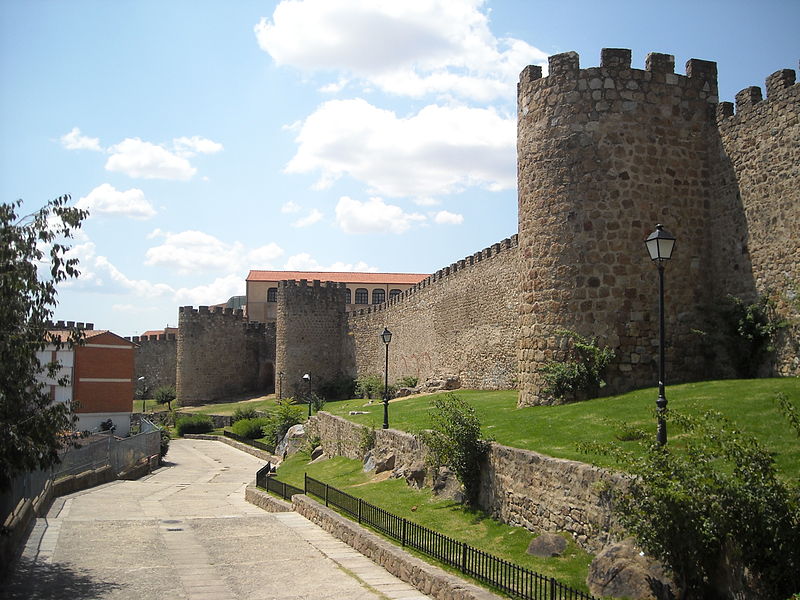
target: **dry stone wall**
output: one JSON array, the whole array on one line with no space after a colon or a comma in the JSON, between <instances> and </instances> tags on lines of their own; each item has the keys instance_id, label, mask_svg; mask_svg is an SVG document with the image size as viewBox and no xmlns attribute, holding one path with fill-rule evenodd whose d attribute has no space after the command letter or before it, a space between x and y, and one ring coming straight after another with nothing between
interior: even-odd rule
<instances>
[{"instance_id":1,"label":"dry stone wall","mask_svg":"<svg viewBox=\"0 0 800 600\"><path fill-rule=\"evenodd\" d=\"M187 306L179 308L179 330L177 342L177 365L176 386L178 399L184 407L230 397L249 392L266 392L272 389L274 377L275 343L275 325L245 321L243 311L217 307L211 310L206 306L201 306L197 309Z\"/></svg>"},{"instance_id":2,"label":"dry stone wall","mask_svg":"<svg viewBox=\"0 0 800 600\"><path fill-rule=\"evenodd\" d=\"M177 354L177 338L175 334L161 334L150 336L133 336L132 341L138 345L135 351L135 378L145 377L144 384L151 393L161 386L176 386Z\"/></svg>"},{"instance_id":3,"label":"dry stone wall","mask_svg":"<svg viewBox=\"0 0 800 600\"><path fill-rule=\"evenodd\" d=\"M389 374L391 382L406 376L416 376L422 382L451 375L459 378L462 387L481 389L508 389L516 386L516 348L518 335L519 277L519 257L516 235L440 270L387 303L348 314L345 352L358 376L384 373L385 347L379 336L386 326L393 332L389 355Z\"/></svg>"},{"instance_id":4,"label":"dry stone wall","mask_svg":"<svg viewBox=\"0 0 800 600\"><path fill-rule=\"evenodd\" d=\"M569 532L578 544L594 553L620 532L612 505L613 492L624 489L625 483L621 475L575 461L553 458L535 452L508 447L493 443L488 458L481 471L479 505L500 521L534 531ZM363 460L365 452L363 444L365 427L322 411L312 418L309 430L319 436L326 455ZM416 464L425 463L426 448L414 435L390 429L375 431L375 453L385 456L395 454L395 472Z\"/></svg>"}]
</instances>

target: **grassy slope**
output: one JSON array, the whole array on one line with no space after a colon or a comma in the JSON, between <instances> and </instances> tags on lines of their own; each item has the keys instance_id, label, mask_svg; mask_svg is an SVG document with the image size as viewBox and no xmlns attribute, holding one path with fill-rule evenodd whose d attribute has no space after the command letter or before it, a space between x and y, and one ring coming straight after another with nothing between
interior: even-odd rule
<instances>
[{"instance_id":1,"label":"grassy slope","mask_svg":"<svg viewBox=\"0 0 800 600\"><path fill-rule=\"evenodd\" d=\"M517 391L489 392L462 390L455 392L475 406L485 433L504 445L533 450L552 456L591 462L611 467L617 466L608 457L581 455L576 448L577 443L583 441L616 441L615 434L620 432L616 422L625 421L655 435L654 407L657 391L651 388L570 405L516 408ZM776 392L784 392L800 409L800 378L775 378L752 380L728 380L683 384L668 387L666 393L670 409L698 414L710 409L718 411L734 422L739 428L754 435L774 453L780 473L790 477L800 478L800 445L794 432L784 421L774 400ZM415 432L429 426L430 398L417 396L391 402L389 408L390 427ZM326 403L325 410L362 424L379 428L382 422L382 405L377 401L366 408L364 399ZM670 445L679 445L684 434L672 428L668 433ZM368 415L348 415L349 410L368 410Z\"/></svg>"},{"instance_id":2,"label":"grassy slope","mask_svg":"<svg viewBox=\"0 0 800 600\"><path fill-rule=\"evenodd\" d=\"M278 475L281 480L302 488L304 471L313 477L417 523L505 559L556 579L567 585L587 591L585 580L592 557L570 540L563 557L543 559L527 555L525 551L534 534L520 527L512 527L493 520L482 512L464 510L462 506L450 500L440 500L433 496L430 490L416 490L409 487L403 479L388 479L370 483L371 473L364 473L361 462L340 457L309 465L307 453L297 453L279 466Z\"/></svg>"}]
</instances>

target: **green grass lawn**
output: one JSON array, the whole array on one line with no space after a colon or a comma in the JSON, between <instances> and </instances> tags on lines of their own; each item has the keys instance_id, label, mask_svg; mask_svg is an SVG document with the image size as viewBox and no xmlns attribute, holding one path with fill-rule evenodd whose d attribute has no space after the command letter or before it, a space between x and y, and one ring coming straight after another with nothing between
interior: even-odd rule
<instances>
[{"instance_id":1,"label":"green grass lawn","mask_svg":"<svg viewBox=\"0 0 800 600\"><path fill-rule=\"evenodd\" d=\"M580 454L576 444L584 441L613 442L620 431L619 422L623 421L647 431L655 437L654 409L657 390L651 387L625 394L565 405L516 408L517 391L489 392L457 389L456 394L472 404L482 424L484 433L503 445L538 451L551 456L591 462L612 468L617 466L610 457ZM717 410L735 423L737 427L756 436L774 455L779 470L784 476L800 478L800 444L795 433L783 419L774 398L777 392L785 392L800 410L800 378L772 378L751 380L723 380L669 386L666 391L670 409L693 414L700 414L709 409ZM389 419L391 427L415 433L429 426L430 396L414 396L390 402ZM383 420L382 405L378 400L365 407L365 399L326 403L324 410L364 425L380 428ZM686 434L672 428L668 432L668 444L679 447ZM365 415L348 415L351 410L370 411ZM619 442L632 448L638 445L634 442Z\"/></svg>"},{"instance_id":2,"label":"green grass lawn","mask_svg":"<svg viewBox=\"0 0 800 600\"><path fill-rule=\"evenodd\" d=\"M505 525L490 518L483 512L467 510L455 502L436 498L429 489L416 490L408 486L404 479L373 480L373 473L364 473L361 461L339 457L313 464L308 464L308 454L301 452L289 457L278 469L278 479L302 488L304 473L407 519L515 563L556 579L567 585L588 592L585 581L592 557L570 540L563 557L543 559L526 554L527 547L534 535L524 528Z\"/></svg>"},{"instance_id":3,"label":"green grass lawn","mask_svg":"<svg viewBox=\"0 0 800 600\"><path fill-rule=\"evenodd\" d=\"M180 412L193 413L210 414L226 416L231 416L237 408L242 407L254 408L256 410L263 412L268 412L275 408L276 401L274 396L268 396L261 399L219 403L210 403L198 406L184 407L180 406L176 400L172 402L172 408ZM134 400L133 408L133 412L142 412L142 404L146 401L146 407L148 412L159 412L167 410L167 404L157 404L152 398L144 401L140 400Z\"/></svg>"}]
</instances>

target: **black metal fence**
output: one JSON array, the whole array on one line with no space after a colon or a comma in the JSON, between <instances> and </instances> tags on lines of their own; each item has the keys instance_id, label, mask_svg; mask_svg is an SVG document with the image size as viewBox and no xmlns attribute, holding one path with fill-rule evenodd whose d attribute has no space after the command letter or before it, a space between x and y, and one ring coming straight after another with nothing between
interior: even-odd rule
<instances>
[{"instance_id":1,"label":"black metal fence","mask_svg":"<svg viewBox=\"0 0 800 600\"><path fill-rule=\"evenodd\" d=\"M324 501L326 506L333 506L348 515L360 524L364 524L400 542L402 546L414 549L431 557L513 597L529 600L596 600L593 596L562 584L555 580L482 551L401 517L306 475L303 489L288 485L264 474L262 486L257 473L257 485L279 494L287 501L294 494L304 493L315 496ZM268 473L270 464L258 473Z\"/></svg>"},{"instance_id":2,"label":"black metal fence","mask_svg":"<svg viewBox=\"0 0 800 600\"><path fill-rule=\"evenodd\" d=\"M268 452L273 453L275 449L274 446L271 446L257 440L250 439L239 435L224 428L223 432L224 436Z\"/></svg>"},{"instance_id":3,"label":"black metal fence","mask_svg":"<svg viewBox=\"0 0 800 600\"><path fill-rule=\"evenodd\" d=\"M280 481L270 475L273 466L268 462L265 466L258 470L256 474L256 485L271 492L278 494L282 498L286 500L291 500L291 497L296 494L305 494L304 490L295 486Z\"/></svg>"}]
</instances>

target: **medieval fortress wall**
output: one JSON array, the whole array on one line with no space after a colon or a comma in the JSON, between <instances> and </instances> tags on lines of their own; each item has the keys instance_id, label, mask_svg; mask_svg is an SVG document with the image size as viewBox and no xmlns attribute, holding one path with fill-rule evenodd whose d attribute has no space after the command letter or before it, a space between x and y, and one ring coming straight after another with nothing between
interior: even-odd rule
<instances>
[{"instance_id":1,"label":"medieval fortress wall","mask_svg":"<svg viewBox=\"0 0 800 600\"><path fill-rule=\"evenodd\" d=\"M179 332L177 338L176 361L176 389L178 398L184 407L255 391L266 389L272 383L275 352L275 326L258 323L249 323L243 316L243 311L224 308L211 308L201 305L198 310L188 306L179 308Z\"/></svg>"},{"instance_id":2,"label":"medieval fortress wall","mask_svg":"<svg viewBox=\"0 0 800 600\"><path fill-rule=\"evenodd\" d=\"M767 79L765 100L757 87L737 93L736 104L718 103L716 63L692 59L678 75L671 55L649 54L644 69L632 69L629 49L603 49L599 67L581 68L575 52L550 57L548 77L535 65L522 71L518 88L518 156L519 234L440 270L389 302L345 314L344 288L333 283L283 282L279 285L277 323L272 327L245 323L240 315L181 307L176 363L178 395L186 404L271 386L277 372L284 372L285 395L302 392L301 375L309 372L315 385L338 377L383 373L385 348L378 335L387 326L394 334L389 353L390 380L412 375L424 380L457 375L462 387L489 389L519 388L521 404L544 404L540 368L549 361L565 359L569 347L562 330L572 330L613 348L617 354L607 376L610 393L656 384L658 337L658 275L642 243L658 222L677 237L676 251L666 267L667 383L724 375L696 332L707 327L708 309L729 293L750 300L767 293L777 301L780 316L797 324L800 287L800 89L793 70L778 71ZM785 331L773 373L800 375L797 326Z\"/></svg>"},{"instance_id":3,"label":"medieval fortress wall","mask_svg":"<svg viewBox=\"0 0 800 600\"><path fill-rule=\"evenodd\" d=\"M519 255L516 235L443 268L388 303L356 311L347 315L347 354L357 376L384 373L385 347L379 336L386 326L393 334L389 355L389 370L391 382L406 376L417 376L420 382L450 376L459 377L461 387L483 389L510 389L516 386L516 350L518 333L519 275Z\"/></svg>"},{"instance_id":4,"label":"medieval fortress wall","mask_svg":"<svg viewBox=\"0 0 800 600\"><path fill-rule=\"evenodd\" d=\"M152 393L158 388L164 386L175 386L177 370L177 337L174 333L145 336L135 336L130 340L138 345L135 354L135 373L137 378L141 376L145 377L144 387Z\"/></svg>"}]
</instances>

